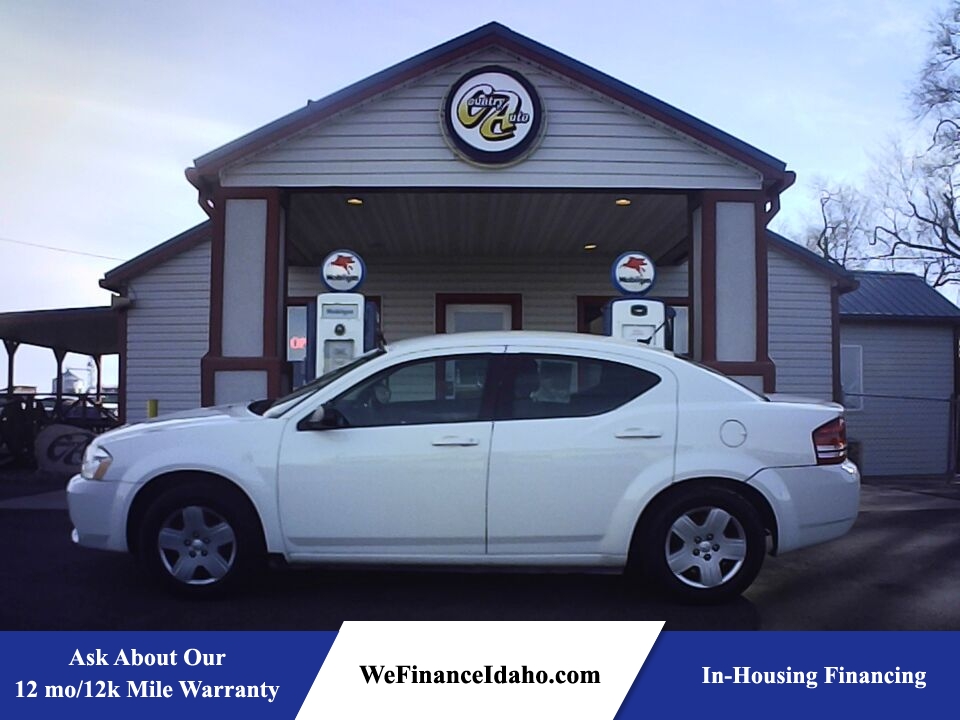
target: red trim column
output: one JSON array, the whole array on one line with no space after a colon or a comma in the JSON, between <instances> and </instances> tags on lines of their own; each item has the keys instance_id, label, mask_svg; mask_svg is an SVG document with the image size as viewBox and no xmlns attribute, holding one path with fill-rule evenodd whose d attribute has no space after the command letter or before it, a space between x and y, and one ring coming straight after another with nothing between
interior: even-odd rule
<instances>
[{"instance_id":1,"label":"red trim column","mask_svg":"<svg viewBox=\"0 0 960 720\"><path fill-rule=\"evenodd\" d=\"M283 358L280 335L282 326L281 286L284 276L282 265L282 210L280 192L276 189L260 189L220 188L214 194L214 211L212 219L209 350L201 362L201 402L207 405L259 396L276 396L280 394L283 368ZM244 221L248 215L252 222L230 222L229 212L237 213ZM218 397L218 377L224 382Z\"/></svg>"},{"instance_id":2,"label":"red trim column","mask_svg":"<svg viewBox=\"0 0 960 720\"><path fill-rule=\"evenodd\" d=\"M701 315L696 324L701 336L695 340L700 361L728 375L759 378L766 393L775 390L775 367L768 355L768 282L766 228L766 197L761 191L704 191L699 200L699 232L694 232L694 249L690 263L698 263L692 275L700 278L699 287L691 286L691 296L699 299L694 308ZM724 306L720 305L718 285L722 284L728 289L743 281L745 275L753 285L754 300L738 315L736 293L724 292ZM742 335L743 345L731 339ZM736 264L745 269L742 273L735 272ZM743 231L750 232L750 237L742 236ZM722 219L718 210L724 205ZM721 253L724 257L723 262L717 261ZM753 323L752 328L740 323ZM751 206L745 214L743 206ZM717 337L723 331L724 338Z\"/></svg>"}]
</instances>

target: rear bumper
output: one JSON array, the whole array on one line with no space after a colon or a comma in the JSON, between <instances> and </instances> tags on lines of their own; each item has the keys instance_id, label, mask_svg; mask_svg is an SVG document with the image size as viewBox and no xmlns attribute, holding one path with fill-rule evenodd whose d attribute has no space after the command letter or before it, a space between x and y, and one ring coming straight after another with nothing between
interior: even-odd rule
<instances>
[{"instance_id":1,"label":"rear bumper","mask_svg":"<svg viewBox=\"0 0 960 720\"><path fill-rule=\"evenodd\" d=\"M858 468L850 460L841 464L833 465L765 469L750 479L749 484L755 487L766 497L774 512L778 526L775 553L782 553L834 539L847 533L855 522L859 508L860 476Z\"/></svg>"}]
</instances>

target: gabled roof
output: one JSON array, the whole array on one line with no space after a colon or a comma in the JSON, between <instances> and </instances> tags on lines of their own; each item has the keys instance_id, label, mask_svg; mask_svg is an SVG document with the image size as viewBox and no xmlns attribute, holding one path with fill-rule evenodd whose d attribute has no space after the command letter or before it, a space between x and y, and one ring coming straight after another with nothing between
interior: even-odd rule
<instances>
[{"instance_id":1,"label":"gabled roof","mask_svg":"<svg viewBox=\"0 0 960 720\"><path fill-rule=\"evenodd\" d=\"M960 323L960 309L931 287L921 277L908 273L875 272L859 271L853 274L859 282L859 289L841 297L839 310L842 318L936 321Z\"/></svg>"},{"instance_id":2,"label":"gabled roof","mask_svg":"<svg viewBox=\"0 0 960 720\"><path fill-rule=\"evenodd\" d=\"M767 234L768 243L786 253L817 271L829 277L837 282L841 292L849 292L857 288L857 281L854 274L840 265L817 254L805 247L786 238L768 229Z\"/></svg>"},{"instance_id":3,"label":"gabled roof","mask_svg":"<svg viewBox=\"0 0 960 720\"><path fill-rule=\"evenodd\" d=\"M106 273L99 283L102 288L116 292L123 292L123 285L129 280L139 276L160 264L202 243L211 239L212 225L211 221L205 221L145 252Z\"/></svg>"},{"instance_id":4,"label":"gabled roof","mask_svg":"<svg viewBox=\"0 0 960 720\"><path fill-rule=\"evenodd\" d=\"M291 113L196 159L193 167L187 169L187 177L201 192L216 181L219 171L226 166L311 126L320 121L421 75L490 46L496 46L571 79L660 122L759 171L764 176L764 186L780 191L791 185L795 178L782 161L654 97L495 22L483 26L391 67Z\"/></svg>"}]
</instances>

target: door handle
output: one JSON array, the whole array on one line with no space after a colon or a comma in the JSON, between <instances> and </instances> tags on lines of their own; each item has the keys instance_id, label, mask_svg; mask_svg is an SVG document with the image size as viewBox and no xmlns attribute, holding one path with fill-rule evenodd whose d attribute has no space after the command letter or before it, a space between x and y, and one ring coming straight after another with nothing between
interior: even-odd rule
<instances>
[{"instance_id":1,"label":"door handle","mask_svg":"<svg viewBox=\"0 0 960 720\"><path fill-rule=\"evenodd\" d=\"M437 438L432 441L432 445L437 446L475 446L479 444L479 440L475 438L469 437L454 436L444 436Z\"/></svg>"},{"instance_id":2,"label":"door handle","mask_svg":"<svg viewBox=\"0 0 960 720\"><path fill-rule=\"evenodd\" d=\"M615 433L615 438L628 439L654 439L662 437L663 433L661 430L638 427L629 427Z\"/></svg>"}]
</instances>

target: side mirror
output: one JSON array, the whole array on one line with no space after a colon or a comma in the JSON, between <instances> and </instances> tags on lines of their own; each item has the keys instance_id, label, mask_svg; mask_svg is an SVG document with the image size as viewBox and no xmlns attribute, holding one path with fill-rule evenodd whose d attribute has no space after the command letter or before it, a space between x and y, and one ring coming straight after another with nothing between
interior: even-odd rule
<instances>
[{"instance_id":1,"label":"side mirror","mask_svg":"<svg viewBox=\"0 0 960 720\"><path fill-rule=\"evenodd\" d=\"M327 430L342 427L346 427L348 423L342 413L334 407L328 404L325 404L300 421L297 426L297 430Z\"/></svg>"}]
</instances>

